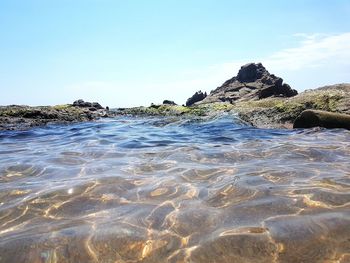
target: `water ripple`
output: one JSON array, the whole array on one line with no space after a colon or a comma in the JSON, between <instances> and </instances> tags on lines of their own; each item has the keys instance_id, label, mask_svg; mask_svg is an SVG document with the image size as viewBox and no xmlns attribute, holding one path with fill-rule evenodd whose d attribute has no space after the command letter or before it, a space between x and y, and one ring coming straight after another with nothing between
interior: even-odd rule
<instances>
[{"instance_id":1,"label":"water ripple","mask_svg":"<svg viewBox=\"0 0 350 263\"><path fill-rule=\"evenodd\" d=\"M68 125L51 125L24 131L0 131L0 262L233 262L348 262L350 258L350 165L350 131L314 129L306 130L280 130L258 129L245 125L233 115L216 118L203 118L183 119L179 117L120 118Z\"/></svg>"}]
</instances>

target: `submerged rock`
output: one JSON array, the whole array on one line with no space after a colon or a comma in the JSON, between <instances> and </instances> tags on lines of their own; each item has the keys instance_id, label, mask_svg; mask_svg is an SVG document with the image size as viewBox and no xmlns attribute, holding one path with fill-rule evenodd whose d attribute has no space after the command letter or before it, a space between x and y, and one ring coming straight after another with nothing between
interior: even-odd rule
<instances>
[{"instance_id":1,"label":"submerged rock","mask_svg":"<svg viewBox=\"0 0 350 263\"><path fill-rule=\"evenodd\" d=\"M199 91L198 91L191 97L186 101L186 106L191 106L195 103L201 101L207 97L207 93L205 92L204 94L201 90Z\"/></svg>"},{"instance_id":2,"label":"submerged rock","mask_svg":"<svg viewBox=\"0 0 350 263\"><path fill-rule=\"evenodd\" d=\"M241 68L236 76L228 80L221 86L210 93L201 103L222 102L228 102L233 103L237 101L243 101L258 100L270 97L291 97L297 95L297 91L293 89L287 84L283 83L283 79L274 75L269 73L261 63L250 63L241 67Z\"/></svg>"},{"instance_id":3,"label":"submerged rock","mask_svg":"<svg viewBox=\"0 0 350 263\"><path fill-rule=\"evenodd\" d=\"M293 128L310 128L314 127L335 128L342 128L350 130L350 115L346 114L327 112L328 111L312 110L305 110L300 114L294 122Z\"/></svg>"}]
</instances>

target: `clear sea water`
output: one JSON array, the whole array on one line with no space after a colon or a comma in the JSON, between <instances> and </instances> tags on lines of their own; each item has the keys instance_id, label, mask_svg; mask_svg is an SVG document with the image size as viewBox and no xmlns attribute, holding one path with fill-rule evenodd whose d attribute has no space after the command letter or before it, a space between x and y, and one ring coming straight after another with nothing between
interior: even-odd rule
<instances>
[{"instance_id":1,"label":"clear sea water","mask_svg":"<svg viewBox=\"0 0 350 263\"><path fill-rule=\"evenodd\" d=\"M0 263L36 262L281 262L350 262L350 132L345 130L289 130L259 129L248 126L232 116L223 116L219 118L185 119L174 117L150 118L122 117L94 122L68 125L54 125L22 131L0 131Z\"/></svg>"}]
</instances>

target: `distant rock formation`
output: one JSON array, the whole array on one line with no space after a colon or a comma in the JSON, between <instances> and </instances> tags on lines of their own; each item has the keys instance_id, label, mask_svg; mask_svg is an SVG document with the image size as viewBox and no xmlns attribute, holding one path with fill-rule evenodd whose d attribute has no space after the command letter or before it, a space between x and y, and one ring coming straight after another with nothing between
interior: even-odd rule
<instances>
[{"instance_id":1,"label":"distant rock formation","mask_svg":"<svg viewBox=\"0 0 350 263\"><path fill-rule=\"evenodd\" d=\"M201 101L207 97L207 93L206 92L204 93L201 91L197 91L195 94L186 101L186 106L190 106L197 102Z\"/></svg>"},{"instance_id":2,"label":"distant rock formation","mask_svg":"<svg viewBox=\"0 0 350 263\"><path fill-rule=\"evenodd\" d=\"M221 86L214 90L204 99L200 100L200 103L223 102L228 102L232 103L238 101L258 100L270 97L291 97L297 95L297 91L293 89L287 84L283 84L283 79L274 75L269 73L261 63L250 63L241 67L236 77L234 77L228 80Z\"/></svg>"},{"instance_id":3,"label":"distant rock formation","mask_svg":"<svg viewBox=\"0 0 350 263\"><path fill-rule=\"evenodd\" d=\"M100 109L104 109L99 103L95 102L85 102L84 100L80 99L78 100L77 100L73 102L73 106L78 107L86 108L90 108L92 110L96 109L96 110Z\"/></svg>"},{"instance_id":4,"label":"distant rock formation","mask_svg":"<svg viewBox=\"0 0 350 263\"><path fill-rule=\"evenodd\" d=\"M174 101L168 100L164 100L163 103L163 105L177 105Z\"/></svg>"}]
</instances>

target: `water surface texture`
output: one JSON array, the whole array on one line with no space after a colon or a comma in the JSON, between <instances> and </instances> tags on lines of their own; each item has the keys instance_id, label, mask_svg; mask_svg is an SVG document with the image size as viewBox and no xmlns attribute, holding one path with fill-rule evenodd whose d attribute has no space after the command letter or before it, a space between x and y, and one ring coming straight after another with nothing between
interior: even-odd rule
<instances>
[{"instance_id":1,"label":"water surface texture","mask_svg":"<svg viewBox=\"0 0 350 263\"><path fill-rule=\"evenodd\" d=\"M61 126L55 125L23 131L0 131L0 262L85 262L320 262L350 262L350 132L343 130L270 130L256 129L242 124L231 116L201 120L173 118L121 118L96 122Z\"/></svg>"}]
</instances>

